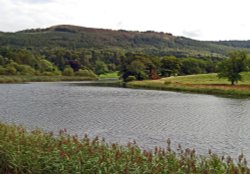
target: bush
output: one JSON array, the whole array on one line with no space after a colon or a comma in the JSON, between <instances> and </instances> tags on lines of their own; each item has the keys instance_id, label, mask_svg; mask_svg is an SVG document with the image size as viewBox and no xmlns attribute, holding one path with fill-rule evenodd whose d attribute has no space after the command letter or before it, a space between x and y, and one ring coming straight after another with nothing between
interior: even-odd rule
<instances>
[{"instance_id":1,"label":"bush","mask_svg":"<svg viewBox=\"0 0 250 174\"><path fill-rule=\"evenodd\" d=\"M66 67L63 72L62 75L67 76L73 76L74 74L74 72L72 68L68 67Z\"/></svg>"},{"instance_id":2,"label":"bush","mask_svg":"<svg viewBox=\"0 0 250 174\"><path fill-rule=\"evenodd\" d=\"M40 75L49 76L59 76L63 74L59 71L57 70L54 71L50 72L46 72L40 73Z\"/></svg>"},{"instance_id":3,"label":"bush","mask_svg":"<svg viewBox=\"0 0 250 174\"><path fill-rule=\"evenodd\" d=\"M34 75L35 74L35 70L31 67L27 65L17 65L16 68L18 74L23 75Z\"/></svg>"},{"instance_id":4,"label":"bush","mask_svg":"<svg viewBox=\"0 0 250 174\"><path fill-rule=\"evenodd\" d=\"M135 81L136 79L136 77L134 76L128 76L125 80L125 82Z\"/></svg>"},{"instance_id":5,"label":"bush","mask_svg":"<svg viewBox=\"0 0 250 174\"><path fill-rule=\"evenodd\" d=\"M6 72L5 67L4 69L1 65L0 67L0 75L5 75L5 70Z\"/></svg>"},{"instance_id":6,"label":"bush","mask_svg":"<svg viewBox=\"0 0 250 174\"><path fill-rule=\"evenodd\" d=\"M87 69L84 70L80 69L79 71L75 72L76 77L77 76L86 77L93 77L97 78L97 76L94 72L90 70L85 70Z\"/></svg>"},{"instance_id":7,"label":"bush","mask_svg":"<svg viewBox=\"0 0 250 174\"><path fill-rule=\"evenodd\" d=\"M5 69L5 75L16 75L17 71L15 68L16 67L11 66L7 66Z\"/></svg>"},{"instance_id":8,"label":"bush","mask_svg":"<svg viewBox=\"0 0 250 174\"><path fill-rule=\"evenodd\" d=\"M171 81L165 81L164 84L166 85L170 85L171 83Z\"/></svg>"}]
</instances>

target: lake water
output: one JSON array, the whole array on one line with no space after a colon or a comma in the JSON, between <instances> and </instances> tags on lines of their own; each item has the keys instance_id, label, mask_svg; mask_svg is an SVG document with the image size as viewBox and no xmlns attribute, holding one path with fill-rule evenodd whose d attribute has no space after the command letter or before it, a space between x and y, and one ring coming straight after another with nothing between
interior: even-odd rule
<instances>
[{"instance_id":1,"label":"lake water","mask_svg":"<svg viewBox=\"0 0 250 174\"><path fill-rule=\"evenodd\" d=\"M105 87L97 87L83 86L79 84L69 83L33 83L29 84L0 84L0 122L21 124L30 129L41 128L47 131L52 131L57 132L61 129L66 128L70 134L77 134L81 137L86 133L92 137L95 136L105 137L107 141L116 142L123 144L135 140L141 148L151 149L155 146L166 147L166 138L170 138L174 148L179 143L185 148L195 148L198 153L206 154L209 149L220 154L229 154L236 158L242 152L250 159L250 99L234 99L224 98L208 95L189 94L163 91L138 90L132 89Z\"/></svg>"}]
</instances>

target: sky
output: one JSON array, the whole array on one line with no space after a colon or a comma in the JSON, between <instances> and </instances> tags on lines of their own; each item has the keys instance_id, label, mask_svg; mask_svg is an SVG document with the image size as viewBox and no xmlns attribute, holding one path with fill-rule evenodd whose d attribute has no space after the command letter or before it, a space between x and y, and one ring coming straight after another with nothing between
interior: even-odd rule
<instances>
[{"instance_id":1,"label":"sky","mask_svg":"<svg viewBox=\"0 0 250 174\"><path fill-rule=\"evenodd\" d=\"M66 24L77 25L87 27L111 29L115 30L120 29L136 31L144 31L151 30L161 32L171 33L177 36L183 36L199 40L250 40L250 0L0 0L0 31L11 32L34 28L44 28L61 24Z\"/></svg>"}]
</instances>

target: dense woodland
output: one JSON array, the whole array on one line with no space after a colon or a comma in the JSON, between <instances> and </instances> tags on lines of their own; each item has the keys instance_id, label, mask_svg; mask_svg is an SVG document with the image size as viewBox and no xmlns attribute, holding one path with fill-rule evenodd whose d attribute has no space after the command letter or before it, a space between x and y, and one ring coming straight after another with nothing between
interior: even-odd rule
<instances>
[{"instance_id":1,"label":"dense woodland","mask_svg":"<svg viewBox=\"0 0 250 174\"><path fill-rule=\"evenodd\" d=\"M161 57L132 53L126 53L121 51L86 49L81 49L73 50L61 48L44 49L38 52L22 48L17 49L4 47L0 49L0 74L3 75L66 75L81 75L81 73L94 73L98 75L109 72L119 71L122 77L125 79L129 76L134 76L137 80L148 79L156 79L162 76L179 75L202 73L209 73L215 71L216 63L221 59L197 58L177 58L173 56L165 56Z\"/></svg>"},{"instance_id":2,"label":"dense woodland","mask_svg":"<svg viewBox=\"0 0 250 174\"><path fill-rule=\"evenodd\" d=\"M133 31L135 32L121 30L117 31L100 29L95 29L72 26L56 26L45 29L35 29L22 31L14 33L0 33L0 75L46 75L51 76L56 75L75 76L97 75L109 72L119 71L120 76L126 81L135 79L139 80L148 79L156 79L163 77L174 75L181 75L216 72L216 68L218 63L227 57L228 51L240 48L245 48L247 52L249 45L247 41L243 42L232 41L230 42L207 42L197 41L182 37L176 37L168 33L159 33L151 31L143 32Z\"/></svg>"}]
</instances>

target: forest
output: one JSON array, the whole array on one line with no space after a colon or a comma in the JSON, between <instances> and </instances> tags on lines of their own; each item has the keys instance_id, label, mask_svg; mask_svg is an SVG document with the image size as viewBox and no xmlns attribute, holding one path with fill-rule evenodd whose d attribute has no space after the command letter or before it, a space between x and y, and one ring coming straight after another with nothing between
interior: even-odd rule
<instances>
[{"instance_id":1,"label":"forest","mask_svg":"<svg viewBox=\"0 0 250 174\"><path fill-rule=\"evenodd\" d=\"M119 76L125 81L135 80L154 79L176 75L185 75L217 72L218 63L227 58L230 51L240 49L244 49L248 53L248 41L243 41L239 42L235 41L213 42L198 41L182 37L176 37L169 33L162 33L151 31L142 32L136 31L97 29L66 25L60 25L42 29L33 29L21 31L13 33L0 32L0 75L24 75L47 76L56 76L60 75L67 76L86 76L97 77L96 75L104 74L110 72L119 72Z\"/></svg>"},{"instance_id":2,"label":"forest","mask_svg":"<svg viewBox=\"0 0 250 174\"><path fill-rule=\"evenodd\" d=\"M98 75L118 71L123 79L127 79L130 76L134 76L137 80L150 79L155 79L160 78L160 76L164 77L174 75L181 75L216 72L216 64L222 59L198 58L193 58L189 57L185 58L177 58L174 56L165 56L161 57L132 53L126 53L121 51L89 49L82 49L72 50L64 48L59 48L43 49L37 52L23 48L14 48L2 47L0 50L0 75L43 75L48 76L59 75L72 76L74 75L79 76L87 74L96 74Z\"/></svg>"}]
</instances>

